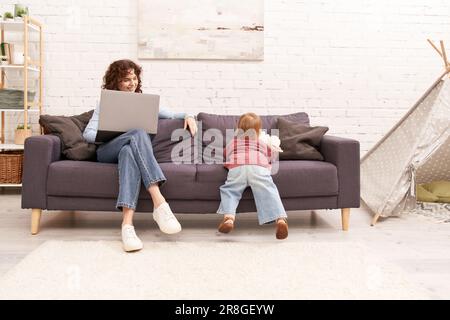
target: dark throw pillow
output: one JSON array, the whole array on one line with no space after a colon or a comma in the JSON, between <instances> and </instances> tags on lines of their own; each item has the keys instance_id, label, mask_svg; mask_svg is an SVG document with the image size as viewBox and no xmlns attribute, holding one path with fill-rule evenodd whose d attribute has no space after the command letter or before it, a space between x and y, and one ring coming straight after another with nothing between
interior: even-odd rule
<instances>
[{"instance_id":1,"label":"dark throw pillow","mask_svg":"<svg viewBox=\"0 0 450 320\"><path fill-rule=\"evenodd\" d=\"M39 123L44 129L44 134L54 134L60 138L62 145L62 153L67 159L74 160L96 160L96 145L91 143L86 142L83 136L83 132L87 125L93 114L94 110L92 110L79 115L67 117L68 116L63 116L41 115L39 119Z\"/></svg>"},{"instance_id":2,"label":"dark throw pillow","mask_svg":"<svg viewBox=\"0 0 450 320\"><path fill-rule=\"evenodd\" d=\"M322 137L330 129L327 127L320 127L322 126L313 127L300 123L289 121L279 117L277 125L278 126L281 143L281 149L284 151L279 154L280 160L319 160L323 162L324 158L318 150Z\"/></svg>"}]
</instances>

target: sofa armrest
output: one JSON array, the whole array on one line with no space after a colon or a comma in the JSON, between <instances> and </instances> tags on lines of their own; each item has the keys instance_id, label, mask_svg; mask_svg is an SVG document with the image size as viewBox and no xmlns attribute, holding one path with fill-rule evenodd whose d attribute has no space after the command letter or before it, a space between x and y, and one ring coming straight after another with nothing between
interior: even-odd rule
<instances>
[{"instance_id":1,"label":"sofa armrest","mask_svg":"<svg viewBox=\"0 0 450 320\"><path fill-rule=\"evenodd\" d=\"M332 163L337 167L338 181L339 185L338 206L340 208L356 208L360 206L360 149L359 142L355 140L326 135L322 139L320 149L320 151L326 162Z\"/></svg>"},{"instance_id":2,"label":"sofa armrest","mask_svg":"<svg viewBox=\"0 0 450 320\"><path fill-rule=\"evenodd\" d=\"M24 159L22 183L22 208L46 209L47 205L47 181L49 165L53 162L60 160L61 154L61 143L59 137L52 135L41 135L39 136L33 136L26 139L24 149Z\"/></svg>"}]
</instances>

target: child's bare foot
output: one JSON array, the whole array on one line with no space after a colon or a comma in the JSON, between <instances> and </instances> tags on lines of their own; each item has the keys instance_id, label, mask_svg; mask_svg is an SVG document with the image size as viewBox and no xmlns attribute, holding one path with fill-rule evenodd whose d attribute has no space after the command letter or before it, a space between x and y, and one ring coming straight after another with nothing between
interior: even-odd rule
<instances>
[{"instance_id":1,"label":"child's bare foot","mask_svg":"<svg viewBox=\"0 0 450 320\"><path fill-rule=\"evenodd\" d=\"M218 228L218 231L222 233L228 233L232 231L234 227L234 217L232 216L224 216L224 218L222 222L220 224Z\"/></svg>"},{"instance_id":2,"label":"child's bare foot","mask_svg":"<svg viewBox=\"0 0 450 320\"><path fill-rule=\"evenodd\" d=\"M288 236L288 227L287 220L283 218L279 218L276 223L276 238L282 240L282 239L286 239Z\"/></svg>"}]
</instances>

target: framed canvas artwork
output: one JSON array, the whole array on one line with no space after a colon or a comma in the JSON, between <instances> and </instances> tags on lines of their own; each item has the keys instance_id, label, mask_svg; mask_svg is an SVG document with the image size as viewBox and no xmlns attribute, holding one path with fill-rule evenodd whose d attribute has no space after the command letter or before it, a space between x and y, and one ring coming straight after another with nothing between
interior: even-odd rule
<instances>
[{"instance_id":1,"label":"framed canvas artwork","mask_svg":"<svg viewBox=\"0 0 450 320\"><path fill-rule=\"evenodd\" d=\"M138 59L215 59L238 60L263 60L264 56L264 0L186 0L182 1L176 0L139 0L138 29Z\"/></svg>"}]
</instances>

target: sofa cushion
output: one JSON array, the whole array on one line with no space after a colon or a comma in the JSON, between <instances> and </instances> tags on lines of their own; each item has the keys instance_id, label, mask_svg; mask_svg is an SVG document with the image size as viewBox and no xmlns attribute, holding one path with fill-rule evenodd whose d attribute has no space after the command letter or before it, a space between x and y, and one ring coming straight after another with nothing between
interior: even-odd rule
<instances>
[{"instance_id":1,"label":"sofa cushion","mask_svg":"<svg viewBox=\"0 0 450 320\"><path fill-rule=\"evenodd\" d=\"M416 188L417 201L424 202L435 202L439 200L439 198L435 195L427 190L426 190L422 184L418 184L417 183Z\"/></svg>"},{"instance_id":2,"label":"sofa cushion","mask_svg":"<svg viewBox=\"0 0 450 320\"><path fill-rule=\"evenodd\" d=\"M96 156L96 145L91 143L86 142L83 136L83 132L93 114L94 110L78 115L69 117L65 116L41 115L39 119L39 123L44 129L44 134L53 134L59 137L62 145L62 153L67 159L76 160L95 160Z\"/></svg>"},{"instance_id":3,"label":"sofa cushion","mask_svg":"<svg viewBox=\"0 0 450 320\"><path fill-rule=\"evenodd\" d=\"M221 115L205 113L198 113L197 120L202 122L203 130L206 130L212 128L216 128L225 133L225 129L236 129L237 123L241 115ZM293 122L302 123L309 126L309 118L307 113L303 112L299 112L291 114L283 115L264 115L260 116L262 121L262 128L267 130L268 129L275 129L277 125L277 119L282 118Z\"/></svg>"},{"instance_id":4,"label":"sofa cushion","mask_svg":"<svg viewBox=\"0 0 450 320\"><path fill-rule=\"evenodd\" d=\"M204 113L199 113L197 119L200 122L203 135L202 143L203 149L203 158L204 162L211 163L219 161L223 161L223 153L221 152L226 143L226 130L229 129L233 130L236 129L238 121L240 117L239 115L220 115ZM277 121L279 117L296 123L301 123L309 126L309 118L307 114L303 112L298 113L283 115L266 115L260 116L262 121L262 128L268 131L267 133L271 134L271 129L277 129ZM207 130L215 129L223 135L218 139L208 136ZM217 156L215 151L220 152Z\"/></svg>"},{"instance_id":5,"label":"sofa cushion","mask_svg":"<svg viewBox=\"0 0 450 320\"><path fill-rule=\"evenodd\" d=\"M158 163L167 163L172 162L171 154L174 147L177 146L178 153L176 159L183 163L194 163L194 158L199 156L199 152L195 152L195 148L199 145L194 143L194 139L198 139L199 135L192 137L190 133L186 130L183 130L184 120L174 119L159 119L158 124L158 130L156 135L152 135L152 144L155 157ZM172 134L174 137L174 141L172 141Z\"/></svg>"},{"instance_id":6,"label":"sofa cushion","mask_svg":"<svg viewBox=\"0 0 450 320\"><path fill-rule=\"evenodd\" d=\"M300 161L279 161L279 171L272 176L282 198L287 198L323 196L333 196L338 194L338 187L337 168L331 163L316 161ZM227 175L227 171L222 165L216 164L199 164L197 167L197 176L195 186L197 193L197 198L204 200L220 200L220 193L219 188L225 182ZM252 194L247 189L243 195L243 199L252 199Z\"/></svg>"},{"instance_id":7,"label":"sofa cushion","mask_svg":"<svg viewBox=\"0 0 450 320\"><path fill-rule=\"evenodd\" d=\"M450 181L433 181L433 182L425 184L423 184L423 187L428 191L440 198L441 197L446 198L450 198Z\"/></svg>"},{"instance_id":8,"label":"sofa cushion","mask_svg":"<svg viewBox=\"0 0 450 320\"><path fill-rule=\"evenodd\" d=\"M118 194L118 175L117 164L91 162L71 161L67 160L54 162L50 165L47 183L47 192L49 196L108 198L116 198ZM227 171L222 165L209 165L205 164L193 165L166 163L162 163L161 167L168 180L160 189L167 200L220 200L220 186L226 181ZM327 162L311 161L281 161L278 173L273 178L282 198L290 198L314 196L334 196L338 193L337 170L335 166ZM149 195L142 186L139 199L149 199ZM250 190L246 190L242 199L253 199Z\"/></svg>"},{"instance_id":9,"label":"sofa cushion","mask_svg":"<svg viewBox=\"0 0 450 320\"><path fill-rule=\"evenodd\" d=\"M277 126L278 126L281 143L280 147L284 151L279 154L280 160L325 160L318 150L322 137L330 128L319 126L313 127L299 123L295 123L279 117Z\"/></svg>"},{"instance_id":10,"label":"sofa cushion","mask_svg":"<svg viewBox=\"0 0 450 320\"><path fill-rule=\"evenodd\" d=\"M47 183L47 192L49 196L83 197L102 198L116 198L119 190L117 164L92 162L71 161L68 160L55 162L50 165ZM166 199L192 199L195 195L194 190L191 188L195 181L196 169L195 165L178 165L170 163L162 163L160 165L168 181L163 185L161 189ZM150 197L142 185L139 199L150 199Z\"/></svg>"}]
</instances>

